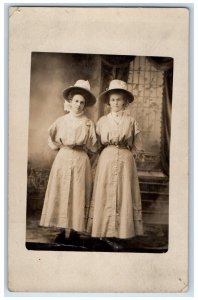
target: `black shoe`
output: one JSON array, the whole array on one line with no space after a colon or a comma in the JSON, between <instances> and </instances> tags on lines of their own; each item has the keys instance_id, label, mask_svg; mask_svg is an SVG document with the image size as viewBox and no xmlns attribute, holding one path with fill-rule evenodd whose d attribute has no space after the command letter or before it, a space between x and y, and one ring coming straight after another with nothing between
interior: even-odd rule
<instances>
[{"instance_id":1,"label":"black shoe","mask_svg":"<svg viewBox=\"0 0 198 300\"><path fill-rule=\"evenodd\" d=\"M104 238L103 240L110 246L113 251L118 252L123 250L123 246L114 238Z\"/></svg>"},{"instance_id":2,"label":"black shoe","mask_svg":"<svg viewBox=\"0 0 198 300\"><path fill-rule=\"evenodd\" d=\"M61 230L61 234L60 232L56 238L55 237L54 243L63 244L65 243L65 230L63 230L62 232Z\"/></svg>"},{"instance_id":3,"label":"black shoe","mask_svg":"<svg viewBox=\"0 0 198 300\"><path fill-rule=\"evenodd\" d=\"M80 234L76 231L72 229L71 228L69 239L71 240L75 240L80 239Z\"/></svg>"},{"instance_id":4,"label":"black shoe","mask_svg":"<svg viewBox=\"0 0 198 300\"><path fill-rule=\"evenodd\" d=\"M97 238L93 237L95 238L91 238L91 247L92 251L107 252L112 251L112 247L108 244L106 242L103 238Z\"/></svg>"}]
</instances>

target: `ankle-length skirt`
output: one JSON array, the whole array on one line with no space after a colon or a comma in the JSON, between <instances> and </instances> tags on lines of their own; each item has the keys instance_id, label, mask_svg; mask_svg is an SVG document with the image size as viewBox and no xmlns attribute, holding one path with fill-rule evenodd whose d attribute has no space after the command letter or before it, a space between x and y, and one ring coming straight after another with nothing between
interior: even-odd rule
<instances>
[{"instance_id":1,"label":"ankle-length skirt","mask_svg":"<svg viewBox=\"0 0 198 300\"><path fill-rule=\"evenodd\" d=\"M99 158L95 176L93 194L89 214L88 225L87 230L91 233L92 237L106 237L129 238L138 235L143 235L142 209L141 200L138 177L136 166L133 156L130 150L117 148L116 146L107 146L102 152Z\"/></svg>"},{"instance_id":2,"label":"ankle-length skirt","mask_svg":"<svg viewBox=\"0 0 198 300\"><path fill-rule=\"evenodd\" d=\"M86 227L88 209L90 205L92 186L91 168L89 159L85 151L80 150L76 150L66 147L59 150L52 166L49 178L44 201L40 224L41 226L67 228L72 228L78 231L84 231Z\"/></svg>"}]
</instances>

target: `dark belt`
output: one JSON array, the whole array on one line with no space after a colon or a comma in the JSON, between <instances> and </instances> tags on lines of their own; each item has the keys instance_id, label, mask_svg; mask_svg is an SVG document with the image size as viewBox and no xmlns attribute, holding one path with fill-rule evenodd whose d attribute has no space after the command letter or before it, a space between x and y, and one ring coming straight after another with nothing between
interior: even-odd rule
<instances>
[{"instance_id":1,"label":"dark belt","mask_svg":"<svg viewBox=\"0 0 198 300\"><path fill-rule=\"evenodd\" d=\"M76 146L72 147L72 149L81 151L85 151L84 145L74 145Z\"/></svg>"},{"instance_id":2,"label":"dark belt","mask_svg":"<svg viewBox=\"0 0 198 300\"><path fill-rule=\"evenodd\" d=\"M77 145L73 146L61 146L60 148L70 149L82 151L85 151L85 149L84 145Z\"/></svg>"},{"instance_id":3,"label":"dark belt","mask_svg":"<svg viewBox=\"0 0 198 300\"><path fill-rule=\"evenodd\" d=\"M104 146L104 147L113 146L114 146L119 149L126 149L131 150L131 148L128 144L118 143L109 143L105 145Z\"/></svg>"}]
</instances>

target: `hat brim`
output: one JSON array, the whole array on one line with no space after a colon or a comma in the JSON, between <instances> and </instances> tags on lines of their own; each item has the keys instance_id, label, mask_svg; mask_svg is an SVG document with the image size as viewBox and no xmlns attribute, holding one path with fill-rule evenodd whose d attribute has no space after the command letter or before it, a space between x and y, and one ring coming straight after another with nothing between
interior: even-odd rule
<instances>
[{"instance_id":1,"label":"hat brim","mask_svg":"<svg viewBox=\"0 0 198 300\"><path fill-rule=\"evenodd\" d=\"M94 105L96 101L96 97L89 91L83 88L79 87L75 87L71 86L72 87L67 88L63 91L63 95L64 99L68 101L69 102L70 102L69 95L72 91L72 94L81 94L84 98L85 96L85 106L90 106Z\"/></svg>"},{"instance_id":2,"label":"hat brim","mask_svg":"<svg viewBox=\"0 0 198 300\"><path fill-rule=\"evenodd\" d=\"M133 102L134 101L134 97L132 93L126 90L122 89L112 89L108 90L104 92L99 95L99 100L107 104L109 104L108 102L108 98L111 93L116 92L121 92L125 94L129 103Z\"/></svg>"}]
</instances>

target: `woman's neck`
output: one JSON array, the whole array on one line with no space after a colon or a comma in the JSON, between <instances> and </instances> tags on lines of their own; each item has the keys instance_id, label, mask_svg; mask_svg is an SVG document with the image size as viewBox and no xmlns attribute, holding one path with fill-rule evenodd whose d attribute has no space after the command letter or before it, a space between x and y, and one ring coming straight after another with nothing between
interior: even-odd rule
<instances>
[{"instance_id":1,"label":"woman's neck","mask_svg":"<svg viewBox=\"0 0 198 300\"><path fill-rule=\"evenodd\" d=\"M76 113L71 110L70 112L72 116L79 117L83 115L84 113L84 109L82 112L78 113Z\"/></svg>"},{"instance_id":2,"label":"woman's neck","mask_svg":"<svg viewBox=\"0 0 198 300\"><path fill-rule=\"evenodd\" d=\"M116 117L121 117L123 114L123 110L121 110L117 112L111 111L111 114Z\"/></svg>"}]
</instances>

